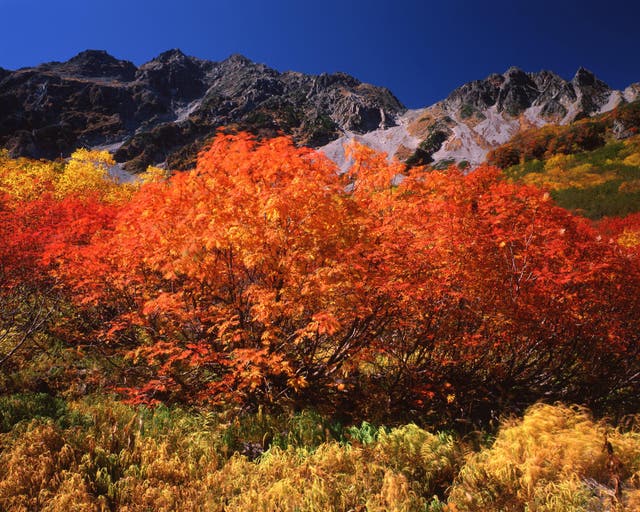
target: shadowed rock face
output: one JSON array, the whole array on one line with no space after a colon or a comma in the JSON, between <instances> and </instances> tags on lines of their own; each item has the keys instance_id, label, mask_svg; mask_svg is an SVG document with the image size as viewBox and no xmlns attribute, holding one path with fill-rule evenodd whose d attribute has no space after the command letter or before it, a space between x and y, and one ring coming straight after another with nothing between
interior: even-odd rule
<instances>
[{"instance_id":1,"label":"shadowed rock face","mask_svg":"<svg viewBox=\"0 0 640 512\"><path fill-rule=\"evenodd\" d=\"M607 84L599 80L588 70L580 67L572 81L567 81L551 71L543 71L535 73L527 73L514 66L502 75L494 74L483 80L479 80L468 83L456 89L442 103L449 110L460 111L466 108L475 111L482 111L495 105L498 113L504 113L515 118L530 107L538 106L543 117L547 116L550 120L559 120L568 114L568 107L578 102L574 117L587 116L598 111L607 101L612 91Z\"/></svg>"},{"instance_id":2,"label":"shadowed rock face","mask_svg":"<svg viewBox=\"0 0 640 512\"><path fill-rule=\"evenodd\" d=\"M8 148L13 155L47 158L66 156L77 147L115 144L124 141L115 156L132 170L143 170L147 165L166 161L172 168L188 168L205 142L221 125L251 131L261 135L290 134L300 144L318 147L335 139L345 131L360 133L394 125L396 117L406 110L389 90L363 83L348 75L341 73L311 76L293 72L281 73L236 54L221 62L207 61L184 55L180 50L171 50L138 67L130 62L116 59L103 51L86 50L64 63L54 62L15 71L0 70L0 146Z\"/></svg>"},{"instance_id":3,"label":"shadowed rock face","mask_svg":"<svg viewBox=\"0 0 640 512\"><path fill-rule=\"evenodd\" d=\"M137 68L131 62L119 60L111 56L107 52L100 50L88 50L80 53L66 62L62 63L55 62L43 64L36 69L56 74L61 76L101 80L99 79L104 79L110 81L119 81L128 82L134 80Z\"/></svg>"}]
</instances>

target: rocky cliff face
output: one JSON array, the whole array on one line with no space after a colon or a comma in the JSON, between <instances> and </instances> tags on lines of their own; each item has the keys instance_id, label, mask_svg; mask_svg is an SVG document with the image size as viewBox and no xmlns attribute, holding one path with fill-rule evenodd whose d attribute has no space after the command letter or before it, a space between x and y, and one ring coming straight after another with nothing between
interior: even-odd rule
<instances>
[{"instance_id":1,"label":"rocky cliff face","mask_svg":"<svg viewBox=\"0 0 640 512\"><path fill-rule=\"evenodd\" d=\"M623 91L615 91L582 67L569 81L548 70L530 74L516 68L462 85L443 100L427 108L407 111L388 89L367 85L344 73L311 76L295 72L281 73L236 54L221 62L205 61L171 49L139 67L127 61L119 60L102 51L88 50L63 63L55 62L15 71L0 69L0 147L8 148L12 154L42 158L65 157L77 147L105 147L115 152L115 159L136 172L151 164L165 163L169 168L184 169L192 166L198 151L219 127L225 126L267 136L289 134L300 144L322 148L331 158L346 167L343 145L352 138L413 164L430 163L438 165L465 161L471 166L482 162L489 150L504 143L521 130L550 123L563 124L615 108L619 104L640 99L640 84L632 84Z\"/></svg>"},{"instance_id":2,"label":"rocky cliff face","mask_svg":"<svg viewBox=\"0 0 640 512\"><path fill-rule=\"evenodd\" d=\"M454 113L481 112L494 106L497 113L517 117L533 107L539 107L541 117L558 122L562 121L569 114L572 120L578 115L590 115L597 112L607 101L612 91L605 83L599 80L588 70L580 68L572 80L568 82L549 70L536 73L527 73L513 66L502 75L494 74L485 79L468 83L452 92L441 104L445 109Z\"/></svg>"},{"instance_id":3,"label":"rocky cliff face","mask_svg":"<svg viewBox=\"0 0 640 512\"><path fill-rule=\"evenodd\" d=\"M488 151L508 141L517 133L525 129L550 123L565 124L581 118L611 110L621 103L634 101L640 97L640 86L633 84L623 91L615 91L584 68L579 68L572 80L566 80L549 70L530 74L514 66L502 74L493 74L482 80L472 81L456 89L445 99L430 107L409 111L398 119L397 127L363 134L349 133L327 145L324 150L342 166L346 167L342 146L349 140L354 139L413 164L432 164L443 166L455 162L473 166L483 162Z\"/></svg>"},{"instance_id":4,"label":"rocky cliff face","mask_svg":"<svg viewBox=\"0 0 640 512\"><path fill-rule=\"evenodd\" d=\"M55 62L15 71L0 70L0 145L9 149L12 154L40 158L55 158L67 155L78 146L104 146L114 150L117 161L126 162L130 169L141 170L150 164L165 162L172 168L188 168L198 151L219 126L228 126L253 131L261 135L291 134L298 143L316 147L326 144L346 131L360 133L391 126L406 109L387 89L365 84L346 74L311 76L293 72L280 73L236 54L219 63L187 56L178 50L171 50L138 67L129 62L116 59L103 51L88 50L63 63Z\"/></svg>"}]
</instances>

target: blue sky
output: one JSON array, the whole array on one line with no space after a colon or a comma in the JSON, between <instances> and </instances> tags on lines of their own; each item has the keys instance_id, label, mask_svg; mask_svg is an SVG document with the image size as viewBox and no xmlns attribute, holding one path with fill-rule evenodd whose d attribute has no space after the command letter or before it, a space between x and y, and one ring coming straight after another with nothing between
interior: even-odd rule
<instances>
[{"instance_id":1,"label":"blue sky","mask_svg":"<svg viewBox=\"0 0 640 512\"><path fill-rule=\"evenodd\" d=\"M245 0L145 0L0 0L3 25L0 31L0 67L14 69L53 60L65 60L85 49L104 49L116 57L142 64L168 48L180 48L187 54L218 61L236 52L282 71L291 70L313 73L344 71L364 81L388 87L409 107L425 106L445 97L451 90L461 84L516 65L530 72L548 68L570 79L581 64L617 89L640 80L640 1L625 0L614 2L547 0L477 2L454 0L424 1L342 0Z\"/></svg>"}]
</instances>

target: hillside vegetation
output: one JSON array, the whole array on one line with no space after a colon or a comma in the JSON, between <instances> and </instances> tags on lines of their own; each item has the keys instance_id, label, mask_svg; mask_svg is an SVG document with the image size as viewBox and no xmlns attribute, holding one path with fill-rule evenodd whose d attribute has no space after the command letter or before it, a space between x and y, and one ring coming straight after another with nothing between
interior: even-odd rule
<instances>
[{"instance_id":1,"label":"hillside vegetation","mask_svg":"<svg viewBox=\"0 0 640 512\"><path fill-rule=\"evenodd\" d=\"M509 178L548 189L558 204L579 214L594 219L610 216L621 216L640 211L640 118L640 101L619 107L609 113L594 118L584 119L567 126L547 126L517 135L513 140L488 154L488 163L502 167Z\"/></svg>"},{"instance_id":2,"label":"hillside vegetation","mask_svg":"<svg viewBox=\"0 0 640 512\"><path fill-rule=\"evenodd\" d=\"M452 432L432 433L413 424L392 428L376 427L367 423L345 429L310 413L276 417L259 413L240 420L227 416L160 406L154 409L133 408L107 397L65 402L41 395L18 395L0 399L3 408L0 461L0 506L4 510L163 511L186 510L229 511L419 511L444 512L501 510L578 511L636 511L640 505L640 433L636 430L621 430L593 420L584 409L542 405L534 406L519 420L504 420L495 438L462 437ZM268 448L262 450L263 439L270 439ZM28 409L28 417L19 416Z\"/></svg>"},{"instance_id":3,"label":"hillside vegetation","mask_svg":"<svg viewBox=\"0 0 640 512\"><path fill-rule=\"evenodd\" d=\"M633 415L638 412L640 365L637 322L640 312L640 215L594 223L557 206L545 189L506 180L498 168L483 167L467 175L456 169L428 172L416 168L398 183L403 167L360 145L350 149L354 164L341 176L329 160L284 138L259 141L247 134L219 135L199 158L195 171L171 174L151 168L137 184L120 184L108 176L109 154L79 150L69 161L52 163L0 156L0 423L0 508L10 510L490 510L553 510L634 509L638 499L639 446ZM586 410L542 403L577 403L611 419L609 425L592 420Z\"/></svg>"}]
</instances>

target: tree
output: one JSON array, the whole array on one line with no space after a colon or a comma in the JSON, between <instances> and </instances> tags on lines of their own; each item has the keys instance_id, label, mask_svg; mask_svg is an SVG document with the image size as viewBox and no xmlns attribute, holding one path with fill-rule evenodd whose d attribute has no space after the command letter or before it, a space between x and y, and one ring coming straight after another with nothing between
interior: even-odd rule
<instances>
[{"instance_id":1,"label":"tree","mask_svg":"<svg viewBox=\"0 0 640 512\"><path fill-rule=\"evenodd\" d=\"M118 212L114 222L88 238L70 239L56 249L57 273L74 292L76 303L95 323L94 338L127 356L138 372L125 386L135 399L147 401L171 399L270 405L354 407L367 414L393 415L429 410L488 418L495 411L524 406L540 398L589 401L597 406L613 391L631 396L638 386L637 319L640 284L637 257L602 239L587 222L554 205L545 191L504 181L497 169L483 167L466 176L457 170L425 173L417 168L400 180L403 167L360 145L351 149L353 167L342 177L325 157L280 138L259 142L247 134L217 136L210 149L201 154L195 170L143 185Z\"/></svg>"}]
</instances>

